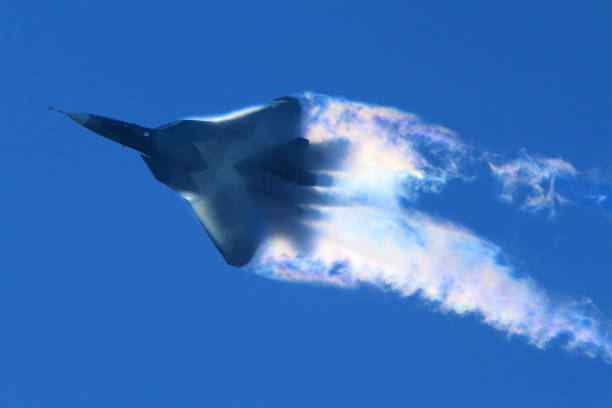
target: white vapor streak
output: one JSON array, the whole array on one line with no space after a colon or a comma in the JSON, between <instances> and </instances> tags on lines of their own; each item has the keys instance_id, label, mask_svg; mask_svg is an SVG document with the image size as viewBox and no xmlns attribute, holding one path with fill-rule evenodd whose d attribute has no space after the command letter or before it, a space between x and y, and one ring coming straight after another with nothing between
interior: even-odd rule
<instances>
[{"instance_id":1,"label":"white vapor streak","mask_svg":"<svg viewBox=\"0 0 612 408\"><path fill-rule=\"evenodd\" d=\"M480 315L485 323L514 335L524 335L530 343L543 348L553 337L568 335L568 347L579 349L590 355L602 354L606 358L612 358L612 347L606 334L594 319L580 310L580 305L553 305L545 293L531 279L516 277L511 268L501 262L502 253L498 247L451 223L437 221L418 211L383 210L365 207L329 207L322 210L324 218L312 225L317 232L317 243L308 254L300 254L284 241L271 241L261 252L253 267L258 272L270 277L295 281L324 283L352 287L362 284L371 285L406 296L417 294L426 299L437 303L441 309L459 314L474 313Z\"/></svg>"},{"instance_id":2,"label":"white vapor streak","mask_svg":"<svg viewBox=\"0 0 612 408\"><path fill-rule=\"evenodd\" d=\"M502 189L499 198L510 203L522 196L525 196L520 208L532 212L547 210L550 217L554 217L556 204L564 205L569 202L565 197L555 190L555 180L575 177L578 173L571 163L558 158L546 158L532 157L522 150L520 158L498 165L488 162L492 172L501 183Z\"/></svg>"},{"instance_id":3,"label":"white vapor streak","mask_svg":"<svg viewBox=\"0 0 612 408\"><path fill-rule=\"evenodd\" d=\"M335 181L334 185L336 194L358 195L362 201L370 199L383 200L393 199L399 194L411 200L419 191L437 191L451 178L462 177L459 167L469 149L461 142L453 132L442 127L424 123L415 116L391 108L371 106L359 103L333 99L320 95L307 94L306 136L311 143L339 140L349 143L350 153L344 163L341 171L333 174Z\"/></svg>"},{"instance_id":4,"label":"white vapor streak","mask_svg":"<svg viewBox=\"0 0 612 408\"><path fill-rule=\"evenodd\" d=\"M588 301L573 303L555 303L529 278L518 276L511 266L505 263L500 248L470 231L451 222L436 219L420 211L406 208L405 201L424 191L439 191L450 178L463 177L462 165L469 150L450 130L424 123L414 116L392 109L345 101L319 95L306 94L305 136L312 144L339 139L349 144L348 155L338 170L331 173L333 185L319 188L336 202L331 205L310 207L321 216L307 221L315 236L308 249L293 247L289 241L279 237L273 238L263 245L247 268L268 277L299 282L321 283L347 287L370 285L405 296L418 295L445 311L480 316L485 323L510 334L523 336L536 347L543 347L553 339L561 339L567 348L581 351L591 356L600 355L607 361L612 360L612 343L607 332L588 310ZM543 168L540 162L530 162L539 172L544 168L556 168L556 172L575 173L572 167L559 160L550 159ZM497 166L499 174L510 174L519 179L525 171L522 163L517 170ZM532 185L539 185L554 176L543 176L539 179L528 172ZM554 192L552 181L548 189Z\"/></svg>"}]
</instances>

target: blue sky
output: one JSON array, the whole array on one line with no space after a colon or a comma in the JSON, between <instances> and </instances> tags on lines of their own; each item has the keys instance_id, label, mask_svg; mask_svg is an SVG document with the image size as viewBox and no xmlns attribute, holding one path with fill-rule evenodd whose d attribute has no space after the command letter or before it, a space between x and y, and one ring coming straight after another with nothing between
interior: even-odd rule
<instances>
[{"instance_id":1,"label":"blue sky","mask_svg":"<svg viewBox=\"0 0 612 408\"><path fill-rule=\"evenodd\" d=\"M562 158L581 171L599 170L601 191L612 168L610 6L606 1L579 5L574 2L510 2L492 7L489 2L435 3L310 2L292 6L282 2L149 4L58 2L35 5L14 2L5 6L0 20L3 138L2 250L0 258L0 405L10 407L63 406L304 406L605 406L612 403L612 368L601 360L562 350L560 339L540 350L481 323L477 315L458 317L416 297L402 297L370 287L351 289L277 281L226 266L181 198L154 180L137 154L92 134L43 107L51 104L66 110L97 113L152 127L181 117L219 113L309 90L416 113L426 120L452 129L467 144L511 160L524 149L535 157ZM612 319L612 220L601 206L582 204L558 206L555 218L520 210L520 205L499 200L500 183L485 168L473 182L450 181L441 193L421 195L418 209L466 227L499 246L518 268L559 301L591 298L603 323Z\"/></svg>"}]
</instances>

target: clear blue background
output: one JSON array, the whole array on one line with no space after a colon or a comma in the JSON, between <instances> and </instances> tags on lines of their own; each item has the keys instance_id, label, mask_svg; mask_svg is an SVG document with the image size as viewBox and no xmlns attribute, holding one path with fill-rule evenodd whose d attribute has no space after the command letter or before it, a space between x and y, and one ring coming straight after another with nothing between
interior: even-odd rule
<instances>
[{"instance_id":1,"label":"clear blue background","mask_svg":"<svg viewBox=\"0 0 612 408\"><path fill-rule=\"evenodd\" d=\"M609 1L415 2L165 2L7 2L0 13L1 90L0 311L0 407L381 407L386 406L459 407L612 407L612 368L600 360L570 355L554 345L544 352L478 323L478 318L442 314L417 299L403 299L371 289L345 290L272 281L226 266L183 201L151 176L138 155L85 130L45 108L49 103L69 111L92 112L152 126L190 115L218 113L307 90L398 107L456 130L466 141L513 156L521 146L532 152L562 156L579 168L610 167L612 152L611 86L612 10ZM443 195L424 197L420 204L430 211L454 219L497 243L556 298L592 297L604 318L612 318L612 221L594 207L567 207L556 221L521 213L496 200L494 182L485 174L473 184L452 183Z\"/></svg>"}]
</instances>

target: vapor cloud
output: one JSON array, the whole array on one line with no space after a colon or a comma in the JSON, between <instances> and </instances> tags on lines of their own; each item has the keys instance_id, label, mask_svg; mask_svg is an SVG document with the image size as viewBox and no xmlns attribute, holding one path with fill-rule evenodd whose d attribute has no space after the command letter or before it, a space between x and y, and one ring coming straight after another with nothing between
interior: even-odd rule
<instances>
[{"instance_id":1,"label":"vapor cloud","mask_svg":"<svg viewBox=\"0 0 612 408\"><path fill-rule=\"evenodd\" d=\"M541 157L529 154L525 149L521 149L518 158L507 160L493 159L496 155L487 152L485 155L492 174L500 182L501 190L498 196L501 200L511 204L518 204L520 210L535 213L546 213L551 220L557 217L557 208L568 205L588 204L597 206L605 212L610 205L610 195L612 191L609 174L597 170L579 171L570 163L560 158Z\"/></svg>"},{"instance_id":2,"label":"vapor cloud","mask_svg":"<svg viewBox=\"0 0 612 408\"><path fill-rule=\"evenodd\" d=\"M525 150L521 150L521 157L502 164L489 163L492 173L500 181L502 188L500 199L509 202L521 201L521 209L533 212L546 211L551 217L555 217L555 206L568 204L569 200L554 188L556 180L576 177L578 173L572 164L559 158L543 158L530 156Z\"/></svg>"},{"instance_id":3,"label":"vapor cloud","mask_svg":"<svg viewBox=\"0 0 612 408\"><path fill-rule=\"evenodd\" d=\"M316 188L329 199L327 205L312 205L305 209L319 215L308 219L307 226L312 232L314 242L307 249L293 247L290 241L276 236L263 245L247 268L262 275L277 279L334 285L344 287L372 286L404 296L417 295L444 311L479 316L484 323L509 334L521 336L536 347L544 347L555 338L569 349L612 360L612 341L604 323L597 319L589 300L566 303L554 301L531 279L518 273L498 246L466 228L447 220L439 219L418 210L412 204L419 194L439 192L450 180L470 179L466 166L473 158L473 151L448 129L423 122L417 117L394 109L363 104L315 94L305 94L305 137L315 146L319 143L342 142L348 146L344 160L337 168L323 174L332 181L325 187ZM502 184L502 197L509 201L521 200L522 206L533 211L554 211L554 206L567 200L555 190L555 179L574 177L577 173L572 165L560 159L534 158L523 152L519 160L489 165Z\"/></svg>"}]
</instances>

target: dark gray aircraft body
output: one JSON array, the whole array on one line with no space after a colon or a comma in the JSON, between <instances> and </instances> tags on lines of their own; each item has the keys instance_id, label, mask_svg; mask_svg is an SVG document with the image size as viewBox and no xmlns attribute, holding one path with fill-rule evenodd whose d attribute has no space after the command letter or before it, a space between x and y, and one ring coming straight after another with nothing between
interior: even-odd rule
<instances>
[{"instance_id":1,"label":"dark gray aircraft body","mask_svg":"<svg viewBox=\"0 0 612 408\"><path fill-rule=\"evenodd\" d=\"M85 127L111 140L139 151L146 164L157 180L167 185L185 198L227 263L236 266L242 266L250 260L263 239L273 234L285 236L299 246L308 245L308 231L303 220L313 214L308 205L322 203L323 199L313 187L324 183L320 170L327 168L336 160L332 151L340 151L335 147L310 144L302 135L301 107L297 98L281 97L268 104L223 117L206 120L180 120L155 128L149 128L91 114L65 113L71 118Z\"/></svg>"}]
</instances>

